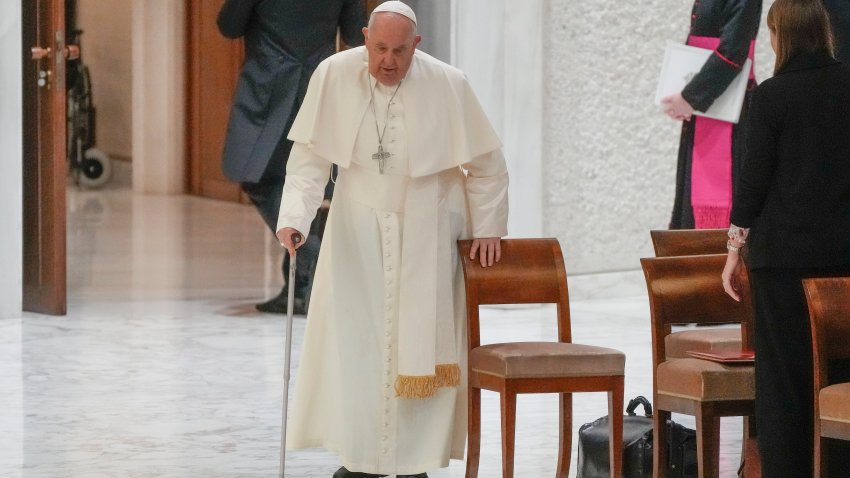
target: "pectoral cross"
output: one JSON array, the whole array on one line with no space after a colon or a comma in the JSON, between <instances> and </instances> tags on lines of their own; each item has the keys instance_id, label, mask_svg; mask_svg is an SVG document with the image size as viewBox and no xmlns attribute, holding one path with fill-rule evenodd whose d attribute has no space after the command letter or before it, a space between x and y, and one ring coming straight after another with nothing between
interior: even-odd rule
<instances>
[{"instance_id":1,"label":"pectoral cross","mask_svg":"<svg viewBox=\"0 0 850 478\"><path fill-rule=\"evenodd\" d=\"M384 151L382 145L379 144L378 152L372 155L372 159L378 161L378 165L380 174L384 173L385 164L387 159L391 156L391 153Z\"/></svg>"}]
</instances>

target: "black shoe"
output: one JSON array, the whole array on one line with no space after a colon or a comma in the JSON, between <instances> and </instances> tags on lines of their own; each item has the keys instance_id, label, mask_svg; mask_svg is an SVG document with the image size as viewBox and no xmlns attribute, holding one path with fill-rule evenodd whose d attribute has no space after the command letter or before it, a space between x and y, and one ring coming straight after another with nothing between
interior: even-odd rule
<instances>
[{"instance_id":1,"label":"black shoe","mask_svg":"<svg viewBox=\"0 0 850 478\"><path fill-rule=\"evenodd\" d=\"M397 475L397 478L428 478L427 475L427 473L419 473L421 474L411 475Z\"/></svg>"},{"instance_id":2,"label":"black shoe","mask_svg":"<svg viewBox=\"0 0 850 478\"><path fill-rule=\"evenodd\" d=\"M348 470L344 467L342 467L335 472L332 478L378 478L388 476L386 475L382 475L372 474L360 472L352 472Z\"/></svg>"},{"instance_id":3,"label":"black shoe","mask_svg":"<svg viewBox=\"0 0 850 478\"><path fill-rule=\"evenodd\" d=\"M286 290L283 290L279 295L265 302L256 305L256 309L261 312L268 313L283 314L287 314L287 307L288 299ZM306 315L307 311L307 306L305 298L295 297L294 302L293 313L296 315Z\"/></svg>"}]
</instances>

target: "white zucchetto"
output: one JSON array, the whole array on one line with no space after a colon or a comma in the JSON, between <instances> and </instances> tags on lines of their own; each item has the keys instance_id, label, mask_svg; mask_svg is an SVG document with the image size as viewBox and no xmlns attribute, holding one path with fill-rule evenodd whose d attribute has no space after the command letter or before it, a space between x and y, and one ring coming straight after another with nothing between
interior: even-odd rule
<instances>
[{"instance_id":1,"label":"white zucchetto","mask_svg":"<svg viewBox=\"0 0 850 478\"><path fill-rule=\"evenodd\" d=\"M389 0L391 1L386 1L380 4L374 9L372 13L387 12L397 13L406 17L411 20L415 25L417 22L415 14L411 8L403 2L395 0Z\"/></svg>"}]
</instances>

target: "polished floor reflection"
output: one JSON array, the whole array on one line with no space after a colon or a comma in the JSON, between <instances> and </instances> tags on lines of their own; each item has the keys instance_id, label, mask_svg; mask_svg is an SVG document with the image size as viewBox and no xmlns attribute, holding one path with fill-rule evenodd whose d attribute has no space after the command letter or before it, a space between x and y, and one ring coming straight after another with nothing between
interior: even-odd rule
<instances>
[{"instance_id":1,"label":"polished floor reflection","mask_svg":"<svg viewBox=\"0 0 850 478\"><path fill-rule=\"evenodd\" d=\"M275 477L278 472L285 317L256 313L252 304L278 291L281 252L251 207L183 196L141 196L122 188L99 191L69 191L68 261L69 305L66 318L28 314L0 321L0 477L52 478L65 477ZM625 396L651 395L648 304L644 295L609 300L596 293L593 299L572 301L574 342L615 347L627 353ZM521 396L518 403L516 477L554 476L557 443L556 396ZM488 309L483 313L489 326L481 334L484 341L551 339L553 310L547 307ZM484 392L481 478L501 476L498 399L495 394ZM333 455L322 450L298 450L287 454L287 477L329 478L338 465ZM740 419L723 419L721 477L734 477L740 448ZM574 435L580 425L606 413L605 394L577 394L574 399ZM431 478L463 478L464 466L459 460L446 469L429 471ZM296 367L305 320L295 319L293 361ZM692 418L675 417L692 427ZM571 474L575 476L575 438Z\"/></svg>"}]
</instances>

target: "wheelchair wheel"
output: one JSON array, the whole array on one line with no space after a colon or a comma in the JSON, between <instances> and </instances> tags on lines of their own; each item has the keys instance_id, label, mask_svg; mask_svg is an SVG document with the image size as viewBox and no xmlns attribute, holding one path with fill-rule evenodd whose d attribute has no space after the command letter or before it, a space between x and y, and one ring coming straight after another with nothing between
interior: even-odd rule
<instances>
[{"instance_id":1,"label":"wheelchair wheel","mask_svg":"<svg viewBox=\"0 0 850 478\"><path fill-rule=\"evenodd\" d=\"M93 189L102 187L111 177L112 171L110 158L103 152L95 148L89 148L85 153L84 158L80 166L81 172L79 179L80 186Z\"/></svg>"}]
</instances>

